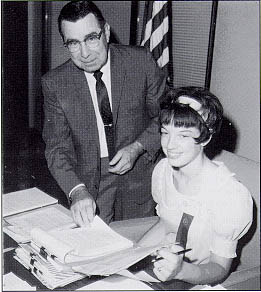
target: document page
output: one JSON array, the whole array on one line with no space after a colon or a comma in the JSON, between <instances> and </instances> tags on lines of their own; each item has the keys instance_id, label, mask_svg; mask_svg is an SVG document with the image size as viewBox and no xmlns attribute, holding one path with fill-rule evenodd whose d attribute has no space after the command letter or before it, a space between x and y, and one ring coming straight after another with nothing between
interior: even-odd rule
<instances>
[{"instance_id":1,"label":"document page","mask_svg":"<svg viewBox=\"0 0 261 292\"><path fill-rule=\"evenodd\" d=\"M32 189L20 190L22 191L13 192L5 194L2 196L3 200L2 202L3 210L3 217L4 217L31 210L45 206L57 203L58 201L59 200L55 199L37 188L30 188Z\"/></svg>"},{"instance_id":2,"label":"document page","mask_svg":"<svg viewBox=\"0 0 261 292\"><path fill-rule=\"evenodd\" d=\"M71 268L75 271L88 275L99 275L106 276L114 274L128 268L142 259L159 249L163 245L154 245L156 246L144 247L134 246L134 247L123 250L119 252L94 259L90 260L87 262L79 263L78 267L76 264Z\"/></svg>"},{"instance_id":3,"label":"document page","mask_svg":"<svg viewBox=\"0 0 261 292\"><path fill-rule=\"evenodd\" d=\"M5 226L3 226L4 231L14 239L19 242L26 241L31 239L31 230L35 228L40 228L45 231L64 229L68 228L77 227L73 220L71 216L70 216L61 210L66 208L56 205L54 206L50 206L43 208L24 213L9 217L5 219ZM16 234L18 236L15 238L14 238Z\"/></svg>"},{"instance_id":4,"label":"document page","mask_svg":"<svg viewBox=\"0 0 261 292\"><path fill-rule=\"evenodd\" d=\"M3 275L3 291L36 291L36 287L30 285L25 281L16 276L13 272L9 272L8 274Z\"/></svg>"},{"instance_id":5,"label":"document page","mask_svg":"<svg viewBox=\"0 0 261 292\"><path fill-rule=\"evenodd\" d=\"M59 260L66 263L77 262L91 258L101 256L128 248L134 245L131 241L123 237L114 231L104 222L96 215L90 227L58 230L47 232L39 229L35 229L31 231L32 239L37 245L45 247L50 253L58 257Z\"/></svg>"},{"instance_id":6,"label":"document page","mask_svg":"<svg viewBox=\"0 0 261 292\"><path fill-rule=\"evenodd\" d=\"M87 290L91 291L100 290L107 291L111 290L116 291L124 291L126 290L133 291L137 290L142 291L153 290L151 287L140 281L124 277L117 275L113 275L111 276L106 278L87 285L76 290Z\"/></svg>"}]
</instances>

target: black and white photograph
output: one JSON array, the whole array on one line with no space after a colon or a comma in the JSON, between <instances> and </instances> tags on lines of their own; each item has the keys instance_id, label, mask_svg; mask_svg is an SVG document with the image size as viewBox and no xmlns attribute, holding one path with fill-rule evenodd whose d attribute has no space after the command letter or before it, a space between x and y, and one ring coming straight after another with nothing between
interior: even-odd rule
<instances>
[{"instance_id":1,"label":"black and white photograph","mask_svg":"<svg viewBox=\"0 0 261 292\"><path fill-rule=\"evenodd\" d=\"M252 0L95 1L85 0L61 1L3 1L1 5L1 189L2 256L1 291L168 291L205 290L260 291L260 12L260 2Z\"/></svg>"}]
</instances>

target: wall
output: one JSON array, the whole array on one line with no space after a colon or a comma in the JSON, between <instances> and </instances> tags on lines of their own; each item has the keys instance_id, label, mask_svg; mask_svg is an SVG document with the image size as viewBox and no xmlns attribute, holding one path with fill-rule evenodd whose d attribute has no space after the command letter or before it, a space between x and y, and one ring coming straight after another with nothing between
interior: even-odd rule
<instances>
[{"instance_id":1,"label":"wall","mask_svg":"<svg viewBox=\"0 0 261 292\"><path fill-rule=\"evenodd\" d=\"M28 102L29 124L29 128L41 128L41 109L39 108L41 104L41 77L42 73L41 69L42 59L42 2L28 1Z\"/></svg>"},{"instance_id":2,"label":"wall","mask_svg":"<svg viewBox=\"0 0 261 292\"><path fill-rule=\"evenodd\" d=\"M209 35L211 17L212 1L191 1L187 0L185 1L171 1L172 26L171 29L172 34L171 37L173 45L172 50L173 74L174 75L173 82L173 87L188 86L204 86L208 51ZM143 20L145 1L139 1L137 44L140 44L143 24Z\"/></svg>"},{"instance_id":3,"label":"wall","mask_svg":"<svg viewBox=\"0 0 261 292\"><path fill-rule=\"evenodd\" d=\"M220 98L225 110L225 113L236 129L237 133L237 140L235 153L260 162L259 152L260 146L260 80L259 45L259 1L219 1L217 19L211 83L211 91Z\"/></svg>"},{"instance_id":4,"label":"wall","mask_svg":"<svg viewBox=\"0 0 261 292\"><path fill-rule=\"evenodd\" d=\"M101 10L105 18L110 25L112 34L111 38L117 42L124 44L129 44L130 30L131 1L93 1ZM49 1L51 16L50 14L51 37L50 43L51 47L50 51L51 57L51 62L50 67L54 68L62 63L70 57L67 51L63 46L62 40L59 34L57 24L57 20L59 13L62 8L68 1Z\"/></svg>"},{"instance_id":5,"label":"wall","mask_svg":"<svg viewBox=\"0 0 261 292\"><path fill-rule=\"evenodd\" d=\"M205 82L207 59L208 52L209 36L211 17L212 1L173 1L172 6L172 13L173 17L172 22L173 28L172 26L173 60L173 87L188 86L204 86Z\"/></svg>"}]
</instances>

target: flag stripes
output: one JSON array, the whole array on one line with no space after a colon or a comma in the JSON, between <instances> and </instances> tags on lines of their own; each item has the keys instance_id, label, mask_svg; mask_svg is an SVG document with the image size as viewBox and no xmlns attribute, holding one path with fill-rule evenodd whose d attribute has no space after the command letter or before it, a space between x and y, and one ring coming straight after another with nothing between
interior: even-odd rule
<instances>
[{"instance_id":1,"label":"flag stripes","mask_svg":"<svg viewBox=\"0 0 261 292\"><path fill-rule=\"evenodd\" d=\"M165 2L161 8L159 6L158 9L161 9L157 14L153 15L153 31L157 29L162 23L162 19L163 21L167 21L168 20L167 5L167 1L163 1ZM158 4L156 1L155 5ZM162 0L161 2L163 2Z\"/></svg>"},{"instance_id":2,"label":"flag stripes","mask_svg":"<svg viewBox=\"0 0 261 292\"><path fill-rule=\"evenodd\" d=\"M168 1L146 1L145 9L144 14L143 31L141 45L149 48L153 56L157 62L160 67L162 68L168 64L169 60L168 36L167 34L169 29L168 10Z\"/></svg>"}]
</instances>

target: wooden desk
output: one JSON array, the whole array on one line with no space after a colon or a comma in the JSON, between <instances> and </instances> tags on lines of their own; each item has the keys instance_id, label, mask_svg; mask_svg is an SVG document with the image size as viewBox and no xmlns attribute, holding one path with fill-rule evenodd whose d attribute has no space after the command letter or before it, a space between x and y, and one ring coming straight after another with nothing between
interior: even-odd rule
<instances>
[{"instance_id":1,"label":"wooden desk","mask_svg":"<svg viewBox=\"0 0 261 292\"><path fill-rule=\"evenodd\" d=\"M139 240L144 233L158 221L157 217L150 217L146 218L134 219L128 220L115 222L111 223L111 227L116 231L122 235L130 239L135 241ZM4 274L12 272L20 278L28 282L32 286L36 286L38 291L45 291L49 290L25 268L13 258L14 253L14 249L4 252ZM88 277L65 286L54 289L54 290L59 291L75 291L75 290L93 282L101 279L104 277L95 276L91 276L93 277ZM163 284L162 283L151 286L156 290L188 290L192 285L179 281L173 281L173 283ZM10 237L4 234L4 250L9 250L12 246L14 248L18 245ZM136 269L135 265L133 268ZM128 288L126 286L126 291Z\"/></svg>"},{"instance_id":2,"label":"wooden desk","mask_svg":"<svg viewBox=\"0 0 261 292\"><path fill-rule=\"evenodd\" d=\"M145 232L149 229L157 222L158 218L156 217L150 217L146 218L141 218L122 221L112 222L110 225L113 229L125 237L135 241L139 240ZM4 274L12 272L22 279L27 281L31 286L36 286L38 291L45 291L49 290L39 281L26 269L19 263L13 258L14 249L4 253ZM186 290L193 289L193 285L179 281L170 281L165 283L157 283L152 285L152 288L156 290ZM55 291L74 291L77 289L92 283L103 278L98 276L89 277L83 279L70 284L63 287L56 288ZM248 282L246 281L238 283L231 283L231 285L226 285L225 288L229 290L249 290L250 284L248 279ZM4 249L17 246L15 242L6 235L4 235ZM140 262L135 266L131 267L132 270L138 268L139 270Z\"/></svg>"}]
</instances>

